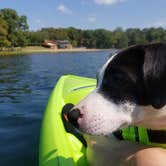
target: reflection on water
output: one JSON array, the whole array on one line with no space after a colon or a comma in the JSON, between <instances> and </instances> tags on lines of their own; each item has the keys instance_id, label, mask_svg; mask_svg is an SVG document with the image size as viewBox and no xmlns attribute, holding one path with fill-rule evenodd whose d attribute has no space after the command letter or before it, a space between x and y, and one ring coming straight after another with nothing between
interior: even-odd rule
<instances>
[{"instance_id":1,"label":"reflection on water","mask_svg":"<svg viewBox=\"0 0 166 166\"><path fill-rule=\"evenodd\" d=\"M0 57L0 138L0 165L5 166L14 166L30 166L28 165L34 166L38 165L38 156L39 134L42 115L44 110L50 93L57 80L61 75L68 74L74 74L84 76L95 77L97 69L104 63L108 56L109 56L110 52L91 52L89 53L69 53L47 54L39 54L11 56L4 56Z\"/></svg>"}]
</instances>

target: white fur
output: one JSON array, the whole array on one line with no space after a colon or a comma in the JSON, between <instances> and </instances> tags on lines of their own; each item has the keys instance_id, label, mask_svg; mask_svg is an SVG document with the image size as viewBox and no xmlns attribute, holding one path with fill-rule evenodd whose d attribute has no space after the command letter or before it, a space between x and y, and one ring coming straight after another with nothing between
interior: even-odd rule
<instances>
[{"instance_id":1,"label":"white fur","mask_svg":"<svg viewBox=\"0 0 166 166\"><path fill-rule=\"evenodd\" d=\"M102 134L104 135L108 135L110 134L117 129L122 127L126 127L127 125L131 123L131 114L133 107L132 105L128 103L124 103L117 105L112 102L111 102L104 98L101 94L96 91L94 91L89 95L76 106L81 112L82 116L78 119L78 123L80 127L80 129L86 133L98 135Z\"/></svg>"},{"instance_id":2,"label":"white fur","mask_svg":"<svg viewBox=\"0 0 166 166\"><path fill-rule=\"evenodd\" d=\"M78 119L78 123L80 127L80 131L81 130L86 133L94 135L109 135L114 131L118 129L126 127L129 125L133 125L142 126L147 128L158 129L166 129L166 107L161 108L163 109L157 110L150 106L145 107L137 105L128 101L118 104L116 104L109 100L105 98L96 90L95 90L84 99L76 106L81 112L82 116Z\"/></svg>"},{"instance_id":3,"label":"white fur","mask_svg":"<svg viewBox=\"0 0 166 166\"><path fill-rule=\"evenodd\" d=\"M132 114L132 119L133 119L132 121L133 125L140 126L147 128L159 130L162 129L166 129L166 106L165 106L160 109L155 109L151 106L147 106L145 107L141 106L137 106L135 110Z\"/></svg>"}]
</instances>

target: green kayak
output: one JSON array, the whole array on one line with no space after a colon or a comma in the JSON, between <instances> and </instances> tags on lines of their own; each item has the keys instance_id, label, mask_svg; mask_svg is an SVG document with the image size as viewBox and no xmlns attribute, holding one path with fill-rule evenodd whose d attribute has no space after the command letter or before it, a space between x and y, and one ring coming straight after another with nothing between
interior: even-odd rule
<instances>
[{"instance_id":1,"label":"green kayak","mask_svg":"<svg viewBox=\"0 0 166 166\"><path fill-rule=\"evenodd\" d=\"M85 152L86 154L86 149L84 141L80 135L79 136L73 132L66 130L66 125L67 127L72 124L65 125L62 116L62 111L65 107L71 103L75 105L93 90L95 89L96 85L96 80L91 78L81 77L70 75L62 76L57 83L48 101L48 106L47 104L46 110L43 117L41 132L40 138L39 157L39 166L88 166L87 162ZM125 140L135 141L134 142L138 141L139 143L154 146L158 146L166 148L166 144L161 144L150 142L147 129L140 127L129 126L129 127L124 129L120 131L121 137Z\"/></svg>"},{"instance_id":2,"label":"green kayak","mask_svg":"<svg viewBox=\"0 0 166 166\"><path fill-rule=\"evenodd\" d=\"M65 76L62 76L59 80L50 97L44 114L42 123L40 139L39 156L39 165L42 166L86 166L87 164L85 153L86 148L83 144L77 137L70 133L65 130L61 115L62 109L67 103L77 104L77 103L94 89L96 85L96 80L94 79L69 75Z\"/></svg>"}]
</instances>

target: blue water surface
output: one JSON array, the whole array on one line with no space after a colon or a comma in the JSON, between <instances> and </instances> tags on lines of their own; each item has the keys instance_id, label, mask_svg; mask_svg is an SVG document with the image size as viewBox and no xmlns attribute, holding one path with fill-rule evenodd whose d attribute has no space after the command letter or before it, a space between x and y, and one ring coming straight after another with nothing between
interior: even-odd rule
<instances>
[{"instance_id":1,"label":"blue water surface","mask_svg":"<svg viewBox=\"0 0 166 166\"><path fill-rule=\"evenodd\" d=\"M100 52L90 52L68 53L48 53L42 54L42 53L26 55L4 56L0 56L0 166L38 166L38 156L39 138L41 122L43 113L49 96L53 88L60 76L68 74L73 74L81 76L91 77L95 78L97 70L101 67L111 54L111 51L104 51Z\"/></svg>"}]
</instances>

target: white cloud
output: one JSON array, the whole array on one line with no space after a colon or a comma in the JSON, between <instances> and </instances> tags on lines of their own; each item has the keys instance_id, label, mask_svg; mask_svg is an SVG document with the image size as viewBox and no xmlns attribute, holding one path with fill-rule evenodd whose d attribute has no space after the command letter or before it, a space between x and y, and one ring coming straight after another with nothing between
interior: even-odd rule
<instances>
[{"instance_id":1,"label":"white cloud","mask_svg":"<svg viewBox=\"0 0 166 166\"><path fill-rule=\"evenodd\" d=\"M60 13L71 14L72 12L69 8L62 4L60 4L57 8L57 9Z\"/></svg>"},{"instance_id":2,"label":"white cloud","mask_svg":"<svg viewBox=\"0 0 166 166\"><path fill-rule=\"evenodd\" d=\"M147 24L146 27L156 27L154 28L161 27L166 28L166 19L165 18L161 18L157 20L152 23Z\"/></svg>"},{"instance_id":3,"label":"white cloud","mask_svg":"<svg viewBox=\"0 0 166 166\"><path fill-rule=\"evenodd\" d=\"M159 20L154 23L153 24L154 27L166 27L166 19L162 19L160 20Z\"/></svg>"},{"instance_id":4,"label":"white cloud","mask_svg":"<svg viewBox=\"0 0 166 166\"><path fill-rule=\"evenodd\" d=\"M88 20L90 22L95 22L96 21L96 17L89 17Z\"/></svg>"},{"instance_id":5,"label":"white cloud","mask_svg":"<svg viewBox=\"0 0 166 166\"><path fill-rule=\"evenodd\" d=\"M99 5L111 5L121 2L125 1L123 0L95 0L93 1Z\"/></svg>"}]
</instances>

